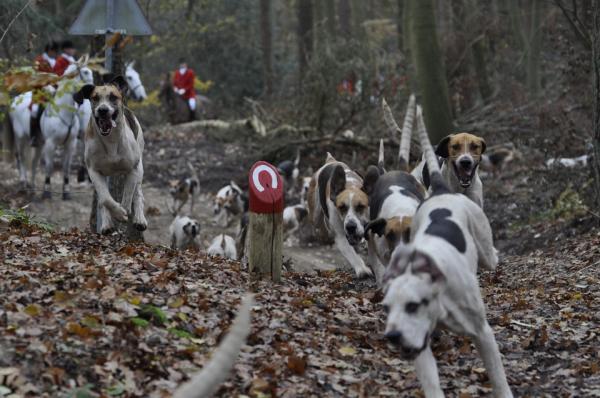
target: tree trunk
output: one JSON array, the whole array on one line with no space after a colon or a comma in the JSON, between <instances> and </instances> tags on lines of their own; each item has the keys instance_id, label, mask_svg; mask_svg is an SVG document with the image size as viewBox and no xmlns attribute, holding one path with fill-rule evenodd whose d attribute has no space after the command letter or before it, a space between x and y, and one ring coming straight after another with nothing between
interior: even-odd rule
<instances>
[{"instance_id":1,"label":"tree trunk","mask_svg":"<svg viewBox=\"0 0 600 398\"><path fill-rule=\"evenodd\" d=\"M530 95L537 96L541 88L540 66L541 60L542 26L542 19L543 9L542 0L532 0L531 7L531 18L529 40L526 60L527 68L526 84Z\"/></svg>"},{"instance_id":2,"label":"tree trunk","mask_svg":"<svg viewBox=\"0 0 600 398\"><path fill-rule=\"evenodd\" d=\"M486 57L487 50L486 41L486 29L478 18L480 11L482 14L484 10L478 8L478 2L475 0L468 0L467 4L470 12L475 14L474 17L472 13L469 20L473 22L468 25L474 25L475 28L469 36L469 41L474 40L471 47L473 64L478 86L480 96L483 101L485 101L491 97L492 91L487 72Z\"/></svg>"},{"instance_id":3,"label":"tree trunk","mask_svg":"<svg viewBox=\"0 0 600 398\"><path fill-rule=\"evenodd\" d=\"M597 1L593 1L592 33L592 66L593 102L593 125L594 135L593 144L594 150L592 167L595 180L596 201L596 212L600 207L600 5Z\"/></svg>"},{"instance_id":4,"label":"tree trunk","mask_svg":"<svg viewBox=\"0 0 600 398\"><path fill-rule=\"evenodd\" d=\"M410 38L412 55L416 70L416 75L422 99L425 123L432 141L437 142L447 135L452 132L453 127L449 103L447 82L441 53L436 31L433 0L406 0L410 3L411 25Z\"/></svg>"},{"instance_id":5,"label":"tree trunk","mask_svg":"<svg viewBox=\"0 0 600 398\"><path fill-rule=\"evenodd\" d=\"M337 33L336 24L336 19L335 0L325 0L325 11L327 20L326 24L327 26L327 30L331 38L335 38Z\"/></svg>"},{"instance_id":6,"label":"tree trunk","mask_svg":"<svg viewBox=\"0 0 600 398\"><path fill-rule=\"evenodd\" d=\"M397 30L397 40L398 50L403 53L404 47L404 42L406 39L403 33L404 27L403 10L404 12L404 0L397 0L397 24L396 22Z\"/></svg>"},{"instance_id":7,"label":"tree trunk","mask_svg":"<svg viewBox=\"0 0 600 398\"><path fill-rule=\"evenodd\" d=\"M338 16L341 35L346 39L351 38L352 32L352 12L351 7L350 0L339 0L338 7Z\"/></svg>"},{"instance_id":8,"label":"tree trunk","mask_svg":"<svg viewBox=\"0 0 600 398\"><path fill-rule=\"evenodd\" d=\"M273 91L272 66L272 44L271 21L271 0L260 0L260 19L261 43L263 63L263 76L265 91L266 95L271 95Z\"/></svg>"},{"instance_id":9,"label":"tree trunk","mask_svg":"<svg viewBox=\"0 0 600 398\"><path fill-rule=\"evenodd\" d=\"M299 63L300 81L303 78L307 70L313 47L313 32L312 9L312 0L298 0L298 51Z\"/></svg>"}]
</instances>

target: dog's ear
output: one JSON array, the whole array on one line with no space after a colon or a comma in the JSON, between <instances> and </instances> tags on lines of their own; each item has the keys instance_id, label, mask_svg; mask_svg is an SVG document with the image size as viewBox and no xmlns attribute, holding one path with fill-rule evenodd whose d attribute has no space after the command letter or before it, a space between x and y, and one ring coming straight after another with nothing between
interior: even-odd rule
<instances>
[{"instance_id":1,"label":"dog's ear","mask_svg":"<svg viewBox=\"0 0 600 398\"><path fill-rule=\"evenodd\" d=\"M114 73L110 72L109 72L102 75L102 80L103 84L111 84L113 80L114 80L116 76Z\"/></svg>"},{"instance_id":2,"label":"dog's ear","mask_svg":"<svg viewBox=\"0 0 600 398\"><path fill-rule=\"evenodd\" d=\"M380 172L378 167L372 165L368 167L366 175L363 181L362 189L367 195L371 195L374 189L376 183L380 176Z\"/></svg>"},{"instance_id":3,"label":"dog's ear","mask_svg":"<svg viewBox=\"0 0 600 398\"><path fill-rule=\"evenodd\" d=\"M334 169L332 174L330 178L330 198L334 203L336 197L343 191L345 190L346 180L345 170L341 165L337 165Z\"/></svg>"},{"instance_id":4,"label":"dog's ear","mask_svg":"<svg viewBox=\"0 0 600 398\"><path fill-rule=\"evenodd\" d=\"M115 86L116 86L123 95L127 92L128 88L127 82L126 81L124 77L120 75L119 75L115 77L109 83Z\"/></svg>"},{"instance_id":5,"label":"dog's ear","mask_svg":"<svg viewBox=\"0 0 600 398\"><path fill-rule=\"evenodd\" d=\"M371 231L376 234L376 235L381 236L384 234L386 225L387 225L387 220L384 218L378 218L374 220L373 220L368 223L367 224L364 231L364 236L368 238L368 232Z\"/></svg>"},{"instance_id":6,"label":"dog's ear","mask_svg":"<svg viewBox=\"0 0 600 398\"><path fill-rule=\"evenodd\" d=\"M448 144L450 140L450 139L455 135L451 134L442 139L437 145L435 152L436 155L443 158L447 158L449 157Z\"/></svg>"},{"instance_id":7,"label":"dog's ear","mask_svg":"<svg viewBox=\"0 0 600 398\"><path fill-rule=\"evenodd\" d=\"M295 210L297 219L300 221L302 221L308 214L308 212L306 208L302 207L296 207Z\"/></svg>"},{"instance_id":8,"label":"dog's ear","mask_svg":"<svg viewBox=\"0 0 600 398\"><path fill-rule=\"evenodd\" d=\"M445 276L444 275L439 268L435 263L430 257L418 252L413 255L412 261L412 272L416 274L419 273L425 273L430 275L432 282L437 282L445 280Z\"/></svg>"},{"instance_id":9,"label":"dog's ear","mask_svg":"<svg viewBox=\"0 0 600 398\"><path fill-rule=\"evenodd\" d=\"M183 231L186 233L184 234L190 234L190 231L191 223L190 222L186 223L183 227Z\"/></svg>"},{"instance_id":10,"label":"dog's ear","mask_svg":"<svg viewBox=\"0 0 600 398\"><path fill-rule=\"evenodd\" d=\"M73 94L73 98L76 103L80 105L83 103L84 99L89 99L95 87L93 84L85 84L80 90Z\"/></svg>"},{"instance_id":11,"label":"dog's ear","mask_svg":"<svg viewBox=\"0 0 600 398\"><path fill-rule=\"evenodd\" d=\"M487 145L486 144L485 140L482 138L480 138L480 140L482 147L481 154L483 154L486 150Z\"/></svg>"}]
</instances>

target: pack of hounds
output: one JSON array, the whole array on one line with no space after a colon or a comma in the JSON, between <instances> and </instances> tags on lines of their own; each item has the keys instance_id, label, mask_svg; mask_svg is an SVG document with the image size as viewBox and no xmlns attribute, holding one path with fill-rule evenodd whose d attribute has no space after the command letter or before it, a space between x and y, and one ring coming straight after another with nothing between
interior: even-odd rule
<instances>
[{"instance_id":1,"label":"pack of hounds","mask_svg":"<svg viewBox=\"0 0 600 398\"><path fill-rule=\"evenodd\" d=\"M392 134L400 134L400 146L396 170L387 170L385 166L383 140L380 141L378 164L369 166L363 176L327 152L325 163L309 177L300 177L299 165L300 157L280 163L278 168L285 182L287 201L294 197L299 202L284 209L284 227L286 238L292 237L307 221L313 228L313 233L324 242L332 242L352 268L358 278L373 277L384 293L383 307L387 315L385 337L397 347L404 358L412 360L426 397L443 396L435 360L430 347L431 338L436 328L442 325L456 333L469 336L474 339L489 375L495 396L512 397L493 331L486 319L485 307L480 291L477 276L478 268L493 270L498 266L498 254L493 244L492 229L484 211L483 186L478 172L481 165L494 173L515 157L515 150L503 145L486 154L486 142L480 137L467 133L452 134L442 139L434 149L429 141L420 106L416 105L415 97L411 95L402 129L398 126L388 105L383 101L383 117ZM236 238L222 234L214 238L206 252L230 258L241 258L243 254L247 205L245 193L232 181L215 194L213 204L215 222L224 227L237 217L242 221ZM196 239L200 229L198 222L188 216L177 216L171 225L172 247L179 249L198 245ZM189 202L191 214L200 184L191 164L191 176L178 182L170 191L173 201L172 210L175 215ZM423 156L418 165L409 171L410 141L415 121ZM367 250L366 262L361 255L360 245L366 241Z\"/></svg>"},{"instance_id":2,"label":"pack of hounds","mask_svg":"<svg viewBox=\"0 0 600 398\"><path fill-rule=\"evenodd\" d=\"M384 120L394 135L401 133L397 170L386 170L381 141L378 164L369 166L363 176L328 153L325 162L310 178L300 178L299 158L279 164L279 168L287 184L287 196L297 196L299 204L285 208L286 234L294 234L306 220L313 226L316 235L333 242L359 278L373 276L384 293L383 307L387 315L385 336L405 359L412 360L426 397L443 397L436 362L429 345L435 329L442 325L456 333L470 336L475 341L489 376L495 396L512 397L493 331L486 319L485 307L479 288L477 272L480 267L493 271L498 265L498 254L493 244L492 229L483 208L483 186L477 170L485 160L486 144L482 138L468 133L452 134L441 140L435 149L431 145L423 120L421 109L411 95L402 129L397 125L387 104L383 103ZM105 85L86 84L74 96L75 102L90 101L92 114L85 133L85 162L101 206L100 229L105 234L113 229L113 219L132 220L135 228L146 229L142 191L144 139L139 122L122 104L126 83L122 78ZM206 396L217 389L231 368L249 331L252 300L251 296L243 301L234 325L205 368L177 390L175 397ZM216 236L207 249L208 254L232 258L243 258L247 204L244 192L232 181L214 195L213 210L216 223L225 227L238 218L241 225L236 238L223 234ZM180 181L171 188L173 221L170 227L173 249L199 247L200 224L190 216L179 215L188 203L191 216L200 191L198 176L189 164L191 176ZM410 141L415 121L423 157L416 167L409 172ZM106 176L125 174L123 198L118 204L107 189ZM367 241L367 260L362 259L359 246Z\"/></svg>"}]
</instances>

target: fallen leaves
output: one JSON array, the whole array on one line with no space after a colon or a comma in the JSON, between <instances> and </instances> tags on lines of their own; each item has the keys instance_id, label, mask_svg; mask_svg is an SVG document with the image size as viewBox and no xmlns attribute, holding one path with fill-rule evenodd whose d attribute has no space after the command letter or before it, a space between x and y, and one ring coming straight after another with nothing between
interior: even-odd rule
<instances>
[{"instance_id":1,"label":"fallen leaves","mask_svg":"<svg viewBox=\"0 0 600 398\"><path fill-rule=\"evenodd\" d=\"M248 286L247 276L237 263L205 257L194 252L176 256L169 248L124 244L115 239L77 233L30 235L10 228L0 234L2 305L0 309L0 365L11 369L0 385L0 393L25 395L27 388L35 388L33 395L128 396L134 397L167 396L193 371L204 365L229 326L239 299ZM419 396L421 390L411 363L406 361L382 338L385 318L373 283L355 281L350 273L324 271L319 275L285 273L284 284L274 285L258 281L252 332L230 379L220 389L221 396L276 397L318 396L323 397ZM580 261L560 261L570 268L566 272L542 250L529 256L505 258L497 273L482 273L480 279L490 321L502 353L507 375L515 395L591 396L600 384L597 348L600 300L600 286L593 258L599 254L600 237L591 236L584 243L572 242ZM442 389L460 396L473 397L490 395L489 377L471 340L442 331L431 347L438 361Z\"/></svg>"}]
</instances>

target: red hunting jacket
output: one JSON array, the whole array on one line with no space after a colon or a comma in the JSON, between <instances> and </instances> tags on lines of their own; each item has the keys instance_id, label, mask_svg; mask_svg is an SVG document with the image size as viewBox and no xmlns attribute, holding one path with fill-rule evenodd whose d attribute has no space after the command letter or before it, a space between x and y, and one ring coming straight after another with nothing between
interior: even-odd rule
<instances>
[{"instance_id":1,"label":"red hunting jacket","mask_svg":"<svg viewBox=\"0 0 600 398\"><path fill-rule=\"evenodd\" d=\"M62 76L70 64L71 63L75 61L73 59L73 61L69 59L67 55L63 54L58 57L54 66L54 73L58 75L58 76Z\"/></svg>"},{"instance_id":2,"label":"red hunting jacket","mask_svg":"<svg viewBox=\"0 0 600 398\"><path fill-rule=\"evenodd\" d=\"M43 54L39 54L35 59L34 63L34 67L37 71L41 72L50 73L54 73L53 68L49 62L45 59Z\"/></svg>"},{"instance_id":3,"label":"red hunting jacket","mask_svg":"<svg viewBox=\"0 0 600 398\"><path fill-rule=\"evenodd\" d=\"M178 89L184 89L185 93L181 96L185 99L195 98L196 94L194 89L194 85L195 75L192 69L187 68L183 76L177 68L173 78L173 86Z\"/></svg>"}]
</instances>

